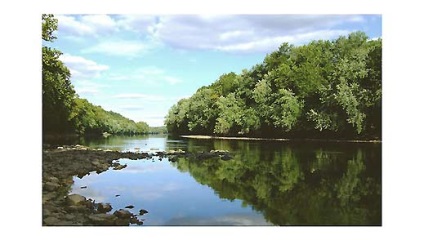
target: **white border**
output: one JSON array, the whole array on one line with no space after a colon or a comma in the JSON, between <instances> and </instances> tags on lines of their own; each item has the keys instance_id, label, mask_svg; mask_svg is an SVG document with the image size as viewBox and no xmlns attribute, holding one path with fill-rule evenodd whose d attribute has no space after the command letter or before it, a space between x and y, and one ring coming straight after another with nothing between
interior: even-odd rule
<instances>
[{"instance_id":1,"label":"white border","mask_svg":"<svg viewBox=\"0 0 424 240\"><path fill-rule=\"evenodd\" d=\"M271 238L298 239L378 239L393 238L421 239L423 234L419 231L421 227L424 201L417 193L422 192L421 177L423 157L421 151L422 119L420 115L423 91L422 84L423 78L419 72L422 68L422 44L420 36L422 27L418 25L422 20L421 8L415 1L385 1L359 0L351 1L335 0L331 1L301 0L290 1L272 0L253 1L207 0L189 1L155 0L149 1L75 0L71 1L47 0L30 1L17 0L1 2L1 18L2 34L0 45L2 54L1 89L2 116L1 120L2 132L7 132L2 151L7 152L3 159L2 188L2 223L3 235L18 239L27 237L40 239L111 238L180 238L198 239L235 238L245 237L258 239ZM383 14L383 208L383 227L157 227L139 228L41 227L41 82L40 17L42 13L135 13L144 14L197 13L201 14L220 13L301 13L305 14L320 13L336 13L341 14L358 13Z\"/></svg>"}]
</instances>

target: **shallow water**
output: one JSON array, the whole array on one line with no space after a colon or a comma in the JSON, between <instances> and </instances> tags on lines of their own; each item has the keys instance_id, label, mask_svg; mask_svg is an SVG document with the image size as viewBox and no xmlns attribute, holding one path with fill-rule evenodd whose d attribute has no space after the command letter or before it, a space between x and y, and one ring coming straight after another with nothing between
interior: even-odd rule
<instances>
[{"instance_id":1,"label":"shallow water","mask_svg":"<svg viewBox=\"0 0 424 240\"><path fill-rule=\"evenodd\" d=\"M140 137L123 137L115 136L104 139L86 141L82 144L91 147L127 151L150 151L180 149L191 152L208 151L215 149L229 150L234 159L226 161L217 159L199 160L187 158L181 158L175 163L156 157L149 160L139 160L119 159L120 164L128 164L123 170L109 170L100 174L92 173L81 178L75 177L72 192L81 194L98 202L110 202L115 211L129 205L135 206L130 211L137 214L141 208L150 212L138 218L144 219L144 225L381 225L381 144L336 143L291 143L263 141L207 140L170 139L166 136L153 135Z\"/></svg>"}]
</instances>

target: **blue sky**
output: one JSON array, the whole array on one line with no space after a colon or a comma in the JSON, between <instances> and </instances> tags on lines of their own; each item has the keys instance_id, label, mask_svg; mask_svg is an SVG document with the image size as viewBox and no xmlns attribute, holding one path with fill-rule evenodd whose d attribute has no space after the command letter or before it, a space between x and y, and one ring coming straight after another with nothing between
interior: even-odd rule
<instances>
[{"instance_id":1,"label":"blue sky","mask_svg":"<svg viewBox=\"0 0 424 240\"><path fill-rule=\"evenodd\" d=\"M191 96L199 87L211 84L221 75L232 71L238 73L262 62L267 53L274 51L283 42L299 45L318 39L333 39L357 30L363 31L371 38L382 37L382 15L270 15L265 15L54 15L59 21L59 29L55 34L59 38L49 45L63 51L61 59L72 72L71 80L78 95L105 109L114 111L136 121L144 121L153 126L161 126L169 108L180 99Z\"/></svg>"}]
</instances>

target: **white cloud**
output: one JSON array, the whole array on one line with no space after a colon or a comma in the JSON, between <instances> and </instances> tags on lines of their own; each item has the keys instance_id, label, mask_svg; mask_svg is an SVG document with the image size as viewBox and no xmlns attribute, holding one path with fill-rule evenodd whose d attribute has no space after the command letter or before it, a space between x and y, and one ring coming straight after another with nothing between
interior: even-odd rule
<instances>
[{"instance_id":1,"label":"white cloud","mask_svg":"<svg viewBox=\"0 0 424 240\"><path fill-rule=\"evenodd\" d=\"M58 16L59 22L59 32L66 32L68 37L76 39L80 36L104 37L118 32L122 38L125 31L137 34L140 41L117 40L101 42L96 45L84 50L89 53L102 53L115 56L127 56L134 57L150 49L163 44L179 49L202 49L237 52L265 52L276 49L284 40L294 44L301 44L312 39L304 36L319 32L327 32L331 34L317 35L318 39L327 39L337 37L334 33L348 33L354 30L348 28L346 24L367 22L363 15L299 15L293 14L291 15L164 15L160 16L148 15L62 15ZM175 82L170 79L170 83Z\"/></svg>"},{"instance_id":2,"label":"white cloud","mask_svg":"<svg viewBox=\"0 0 424 240\"><path fill-rule=\"evenodd\" d=\"M76 93L82 97L92 96L97 94L100 93L100 90L107 87L106 85L97 83L91 81L85 80L79 80L74 83Z\"/></svg>"},{"instance_id":3,"label":"white cloud","mask_svg":"<svg viewBox=\"0 0 424 240\"><path fill-rule=\"evenodd\" d=\"M149 33L154 33L155 31L155 25L157 17L152 15L117 15L116 17L117 21L116 21L118 26L122 29L140 33L144 34Z\"/></svg>"},{"instance_id":4,"label":"white cloud","mask_svg":"<svg viewBox=\"0 0 424 240\"><path fill-rule=\"evenodd\" d=\"M59 33L64 33L73 37L78 36L84 36L99 37L118 31L118 24L111 16L107 15L58 15L57 18L59 23L58 26Z\"/></svg>"},{"instance_id":5,"label":"white cloud","mask_svg":"<svg viewBox=\"0 0 424 240\"><path fill-rule=\"evenodd\" d=\"M69 69L72 75L73 80L74 79L89 78L94 78L99 77L102 72L108 70L109 66L101 64L99 64L93 61L80 56L76 56L69 54L64 53L66 54L64 54L60 56L60 60L64 62Z\"/></svg>"},{"instance_id":6,"label":"white cloud","mask_svg":"<svg viewBox=\"0 0 424 240\"><path fill-rule=\"evenodd\" d=\"M218 50L230 52L239 52L260 51L267 52L275 49L284 42L294 43L301 44L317 39L327 39L336 38L341 35L347 35L350 31L340 30L328 31L324 30L323 31L319 31L296 34L288 36L264 38L246 42L231 44L216 47Z\"/></svg>"},{"instance_id":7,"label":"white cloud","mask_svg":"<svg viewBox=\"0 0 424 240\"><path fill-rule=\"evenodd\" d=\"M155 85L166 83L171 85L175 85L183 81L180 78L170 75L163 69L153 66L147 66L131 70L121 74L114 73L106 77L110 80L119 81L138 81L144 84Z\"/></svg>"},{"instance_id":8,"label":"white cloud","mask_svg":"<svg viewBox=\"0 0 424 240\"><path fill-rule=\"evenodd\" d=\"M162 96L158 95L145 94L137 93L121 93L123 94L119 94L112 96L113 98L122 99L140 99L152 101L163 101L166 99Z\"/></svg>"},{"instance_id":9,"label":"white cloud","mask_svg":"<svg viewBox=\"0 0 424 240\"><path fill-rule=\"evenodd\" d=\"M130 111L140 111L145 109L145 107L137 105L120 105L119 108L123 110Z\"/></svg>"},{"instance_id":10,"label":"white cloud","mask_svg":"<svg viewBox=\"0 0 424 240\"><path fill-rule=\"evenodd\" d=\"M357 15L214 15L208 16L186 15L169 15L160 17L160 21L156 25L155 38L175 48L190 49L205 49L236 52L265 52L276 49L280 44L287 41L293 44L301 44L316 38L321 39L328 39L349 33L351 29L344 29L342 25L346 23L364 21L364 17Z\"/></svg>"},{"instance_id":11,"label":"white cloud","mask_svg":"<svg viewBox=\"0 0 424 240\"><path fill-rule=\"evenodd\" d=\"M117 40L109 41L101 42L94 46L86 49L82 50L82 52L87 53L102 53L107 55L118 56L123 56L134 57L138 56L144 52L151 48L151 46L144 42L139 41Z\"/></svg>"}]
</instances>

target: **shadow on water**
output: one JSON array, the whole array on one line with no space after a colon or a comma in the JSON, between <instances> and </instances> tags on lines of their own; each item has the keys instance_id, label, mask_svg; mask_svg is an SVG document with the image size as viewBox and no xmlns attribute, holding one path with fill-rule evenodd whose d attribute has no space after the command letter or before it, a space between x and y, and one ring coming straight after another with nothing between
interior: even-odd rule
<instances>
[{"instance_id":1,"label":"shadow on water","mask_svg":"<svg viewBox=\"0 0 424 240\"><path fill-rule=\"evenodd\" d=\"M210 186L220 198L232 200L241 199L244 206L250 205L253 209L262 213L266 220L276 225L381 225L381 144L299 143L260 142L242 141L213 140L188 140L187 148L188 152L208 151L212 149L219 149L228 150L234 154L234 158L229 161L210 159L201 161L188 158L180 158L178 162L172 164L182 172L187 172L201 184Z\"/></svg>"}]
</instances>

